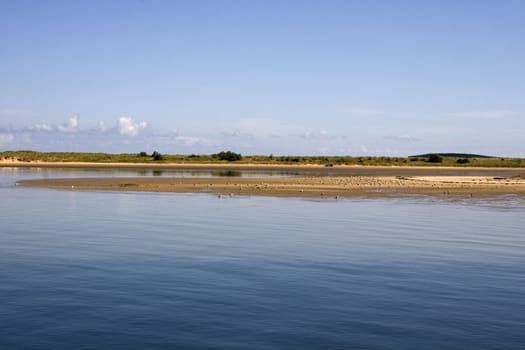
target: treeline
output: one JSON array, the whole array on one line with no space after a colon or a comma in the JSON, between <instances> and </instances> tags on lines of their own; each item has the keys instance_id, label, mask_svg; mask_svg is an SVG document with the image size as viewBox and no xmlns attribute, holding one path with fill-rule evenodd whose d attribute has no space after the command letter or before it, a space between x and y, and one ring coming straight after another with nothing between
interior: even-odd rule
<instances>
[{"instance_id":1,"label":"treeline","mask_svg":"<svg viewBox=\"0 0 525 350\"><path fill-rule=\"evenodd\" d=\"M201 155L195 154L184 155L162 154L157 151L150 152L142 151L134 154L128 153L120 154L100 153L64 152L7 151L6 151L0 153L0 159L8 159L26 162L82 162L105 163L142 163L146 164L165 163L228 163L255 164L320 165L331 166L354 165L379 166L447 166L492 167L525 167L525 159L518 158L478 157L465 157L465 154L456 154L464 157L449 156L442 154L427 154L418 156L402 157L390 157L384 156L374 157L368 156L364 157L344 156L285 156L263 155L252 155L244 156L239 153L228 151L223 151L213 154L205 154Z\"/></svg>"}]
</instances>

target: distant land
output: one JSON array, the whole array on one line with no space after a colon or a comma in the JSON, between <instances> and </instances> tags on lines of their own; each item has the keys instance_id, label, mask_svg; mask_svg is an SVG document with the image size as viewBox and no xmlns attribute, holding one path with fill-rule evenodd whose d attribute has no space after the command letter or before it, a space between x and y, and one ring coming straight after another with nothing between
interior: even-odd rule
<instances>
[{"instance_id":1,"label":"distant land","mask_svg":"<svg viewBox=\"0 0 525 350\"><path fill-rule=\"evenodd\" d=\"M483 155L474 154L462 153L428 153L426 154L409 156L409 158L427 158L431 156L432 155L437 155L442 157L463 158L471 159L472 158L498 158L498 157Z\"/></svg>"},{"instance_id":2,"label":"distant land","mask_svg":"<svg viewBox=\"0 0 525 350\"><path fill-rule=\"evenodd\" d=\"M106 153L68 152L5 151L0 153L0 166L20 165L29 166L59 165L63 163L70 165L92 163L108 166L112 164L121 165L132 164L148 166L167 165L174 165L178 164L185 165L200 164L229 165L233 164L275 166L283 165L296 166L294 165L331 167L338 166L415 166L428 167L435 166L470 167L525 168L525 159L519 158L492 157L483 155L460 153L429 153L420 155L405 157L375 156L326 156L322 155L306 156L243 155L230 151L223 151L213 154L162 154L156 151L150 153L143 151L136 153L114 154Z\"/></svg>"}]
</instances>

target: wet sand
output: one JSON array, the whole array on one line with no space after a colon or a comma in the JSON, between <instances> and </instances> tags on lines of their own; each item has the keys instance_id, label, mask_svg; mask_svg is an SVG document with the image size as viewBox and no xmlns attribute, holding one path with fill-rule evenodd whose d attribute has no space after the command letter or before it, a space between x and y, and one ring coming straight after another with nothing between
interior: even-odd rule
<instances>
[{"instance_id":1,"label":"wet sand","mask_svg":"<svg viewBox=\"0 0 525 350\"><path fill-rule=\"evenodd\" d=\"M228 178L222 177L200 178L157 177L117 178L80 178L25 180L16 184L21 186L71 190L135 191L154 192L202 193L214 194L221 196L263 196L286 197L328 198L372 197L398 197L406 195L429 195L434 196L487 197L511 194L525 197L525 177L471 176L423 176L322 176L300 177L270 178Z\"/></svg>"}]
</instances>

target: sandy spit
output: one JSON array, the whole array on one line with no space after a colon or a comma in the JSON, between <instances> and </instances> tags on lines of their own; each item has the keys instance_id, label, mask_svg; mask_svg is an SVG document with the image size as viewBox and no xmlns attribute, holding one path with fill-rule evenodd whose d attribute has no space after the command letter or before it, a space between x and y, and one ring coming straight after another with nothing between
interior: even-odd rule
<instances>
[{"instance_id":1,"label":"sandy spit","mask_svg":"<svg viewBox=\"0 0 525 350\"><path fill-rule=\"evenodd\" d=\"M330 198L368 197L397 197L405 195L418 195L476 197L483 197L508 194L525 196L525 178L481 176L315 176L311 177L266 178L224 178L220 177L206 178L145 177L131 178L77 178L26 180L16 183L22 186L56 189L79 190L164 192L195 193L207 193L222 196L264 196L287 197Z\"/></svg>"}]
</instances>

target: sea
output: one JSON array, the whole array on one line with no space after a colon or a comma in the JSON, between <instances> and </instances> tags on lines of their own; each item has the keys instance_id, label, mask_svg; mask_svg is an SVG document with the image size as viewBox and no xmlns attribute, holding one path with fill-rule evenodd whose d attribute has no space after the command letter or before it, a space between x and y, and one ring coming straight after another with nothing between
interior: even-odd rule
<instances>
[{"instance_id":1,"label":"sea","mask_svg":"<svg viewBox=\"0 0 525 350\"><path fill-rule=\"evenodd\" d=\"M171 171L48 169L0 167L0 349L406 349L525 349L525 201L511 196L481 200L450 201L423 197L402 197L394 199L366 199L323 200L259 197L219 197L207 194L193 194L60 190L26 188L16 185L20 179L40 178L134 176L291 176L278 173L219 173Z\"/></svg>"}]
</instances>

